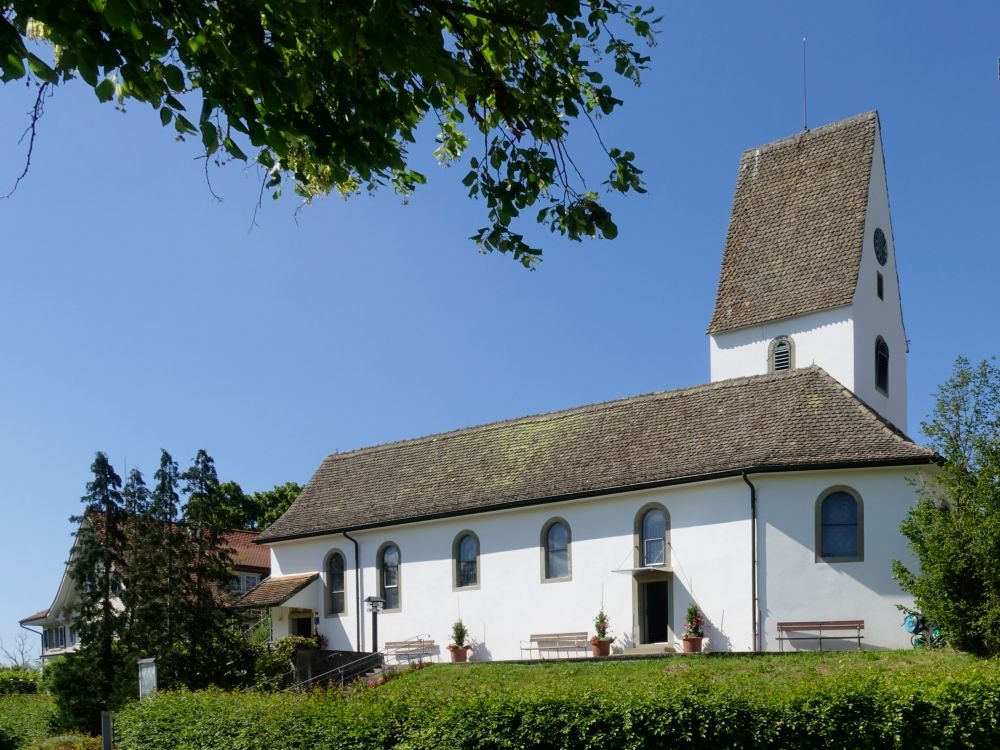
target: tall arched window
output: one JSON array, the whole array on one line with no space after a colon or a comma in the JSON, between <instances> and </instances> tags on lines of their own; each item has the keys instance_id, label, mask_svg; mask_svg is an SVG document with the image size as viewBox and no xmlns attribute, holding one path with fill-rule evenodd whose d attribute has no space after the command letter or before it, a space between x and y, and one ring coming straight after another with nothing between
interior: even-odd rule
<instances>
[{"instance_id":1,"label":"tall arched window","mask_svg":"<svg viewBox=\"0 0 1000 750\"><path fill-rule=\"evenodd\" d=\"M456 537L453 552L455 575L455 588L477 587L479 583L478 567L480 546L477 536L469 530L461 533Z\"/></svg>"},{"instance_id":2,"label":"tall arched window","mask_svg":"<svg viewBox=\"0 0 1000 750\"><path fill-rule=\"evenodd\" d=\"M784 335L773 340L772 341L769 348L769 371L773 373L793 369L794 367L794 352L792 340Z\"/></svg>"},{"instance_id":3,"label":"tall arched window","mask_svg":"<svg viewBox=\"0 0 1000 750\"><path fill-rule=\"evenodd\" d=\"M345 582L345 573L346 565L344 555L337 549L328 554L325 567L326 581L326 615L340 615L346 613Z\"/></svg>"},{"instance_id":4,"label":"tall arched window","mask_svg":"<svg viewBox=\"0 0 1000 750\"><path fill-rule=\"evenodd\" d=\"M851 489L844 487L829 489L820 496L817 506L817 560L829 562L858 561L863 559L863 505L860 497Z\"/></svg>"},{"instance_id":5,"label":"tall arched window","mask_svg":"<svg viewBox=\"0 0 1000 750\"><path fill-rule=\"evenodd\" d=\"M542 534L543 560L543 580L550 580L569 579L571 575L571 567L570 548L571 538L569 525L563 519L553 519L544 526Z\"/></svg>"},{"instance_id":6,"label":"tall arched window","mask_svg":"<svg viewBox=\"0 0 1000 750\"><path fill-rule=\"evenodd\" d=\"M400 610L400 555L399 548L393 543L386 543L381 549L378 556L379 568L379 594L385 601L384 610Z\"/></svg>"},{"instance_id":7,"label":"tall arched window","mask_svg":"<svg viewBox=\"0 0 1000 750\"><path fill-rule=\"evenodd\" d=\"M889 371L889 350L887 345L883 338L877 336L875 350L875 381L877 389L888 395Z\"/></svg>"},{"instance_id":8,"label":"tall arched window","mask_svg":"<svg viewBox=\"0 0 1000 750\"><path fill-rule=\"evenodd\" d=\"M667 521L665 512L659 508L653 508L643 513L640 530L640 554L642 567L666 565L666 535Z\"/></svg>"}]
</instances>

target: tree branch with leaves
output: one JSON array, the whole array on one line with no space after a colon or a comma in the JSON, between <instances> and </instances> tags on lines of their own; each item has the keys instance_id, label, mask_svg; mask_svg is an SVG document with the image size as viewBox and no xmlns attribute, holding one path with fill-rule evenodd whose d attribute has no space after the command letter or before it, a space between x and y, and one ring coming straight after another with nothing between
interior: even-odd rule
<instances>
[{"instance_id":1,"label":"tree branch with leaves","mask_svg":"<svg viewBox=\"0 0 1000 750\"><path fill-rule=\"evenodd\" d=\"M411 168L409 150L424 119L432 113L439 125L435 155L444 165L468 158L464 182L471 196L485 201L487 222L471 236L483 252L507 252L526 267L535 267L542 253L514 229L525 210L539 206L536 221L569 238L615 237L618 230L601 198L570 165L568 138L571 122L608 116L623 103L605 79L606 73L638 85L650 59L639 47L653 44L658 24L653 8L615 0L468 0L348 1L303 0L293 3L223 0L0 0L0 80L11 81L30 75L43 88L80 76L102 101L140 101L158 110L163 126L172 126L179 137L200 136L206 159L254 161L263 168L264 186L276 199L288 181L305 201L333 192L346 195L388 187L405 196L426 182L426 176ZM609 166L605 188L616 193L644 192L633 151L606 147L597 135ZM483 150L468 154L471 137L482 137ZM42 60L39 40L51 44L51 58ZM36 106L31 122L32 139L41 109Z\"/></svg>"}]
</instances>

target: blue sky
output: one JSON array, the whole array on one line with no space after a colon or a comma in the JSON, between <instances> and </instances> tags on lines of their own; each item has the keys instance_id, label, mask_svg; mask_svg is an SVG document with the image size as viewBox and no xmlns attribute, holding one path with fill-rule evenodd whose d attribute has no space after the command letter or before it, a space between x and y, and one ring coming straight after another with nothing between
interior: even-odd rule
<instances>
[{"instance_id":1,"label":"blue sky","mask_svg":"<svg viewBox=\"0 0 1000 750\"><path fill-rule=\"evenodd\" d=\"M62 86L46 106L30 173L12 199L0 202L0 567L0 638L10 646L20 618L48 606L58 584L94 451L107 451L119 472L136 465L151 474L162 446L185 464L203 446L216 460L221 476L254 491L291 480L305 482L327 453L461 426L708 381L708 325L740 151L801 130L801 37L808 37L810 125L816 126L877 107L880 113L908 338L910 430L915 436L957 354L977 359L996 354L1000 304L997 300L1000 134L1000 7L993 3L853 2L659 3L664 28L642 88L620 85L627 105L600 125L606 142L636 150L650 190L645 196L610 200L621 232L617 241L577 244L535 231L546 252L541 269L530 274L507 257L478 255L467 237L480 226L483 206L466 199L459 170L433 166L428 142L414 149L414 163L429 175L429 184L405 204L390 193L350 199L330 198L296 212L295 200L267 201L249 231L259 184L256 172L235 164L209 173L221 203L211 198L194 142L177 143L154 112L133 103L123 115L81 86ZM4 193L22 167L23 147L17 144L34 93L15 82L0 88L0 185ZM576 153L594 176L606 171L585 128L579 128Z\"/></svg>"}]
</instances>

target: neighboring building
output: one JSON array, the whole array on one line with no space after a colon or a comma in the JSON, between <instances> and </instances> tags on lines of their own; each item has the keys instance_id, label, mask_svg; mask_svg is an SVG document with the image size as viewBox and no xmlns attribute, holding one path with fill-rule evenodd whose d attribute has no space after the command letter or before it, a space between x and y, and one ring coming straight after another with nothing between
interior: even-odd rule
<instances>
[{"instance_id":1,"label":"neighboring building","mask_svg":"<svg viewBox=\"0 0 1000 750\"><path fill-rule=\"evenodd\" d=\"M76 650L79 646L77 635L71 624L73 610L77 602L76 586L69 572L69 564L67 564L52 604L46 609L19 621L24 628L41 627L42 651L42 664L56 656ZM234 569L230 591L236 594L243 594L256 586L270 574L270 556L267 550L255 543L259 532L235 530L225 532L224 539L233 552ZM71 548L70 559L74 556Z\"/></svg>"},{"instance_id":2,"label":"neighboring building","mask_svg":"<svg viewBox=\"0 0 1000 750\"><path fill-rule=\"evenodd\" d=\"M918 491L913 481L932 468L937 456L906 438L906 343L901 311L878 116L872 112L748 151L742 156L714 312L709 328L712 384L645 395L329 455L287 512L258 539L270 547L273 576L245 596L244 605L271 608L273 635L319 631L334 649L364 650L423 634L446 646L451 624L461 616L477 644L474 659L516 659L530 634L589 630L602 603L620 647L675 643L682 634L685 609L693 601L705 612L712 651L777 650L780 621L864 619L866 648L908 647L895 604L911 602L891 577L890 560L914 561L898 529ZM379 644L372 644L363 600L372 595L387 600L379 619Z\"/></svg>"}]
</instances>

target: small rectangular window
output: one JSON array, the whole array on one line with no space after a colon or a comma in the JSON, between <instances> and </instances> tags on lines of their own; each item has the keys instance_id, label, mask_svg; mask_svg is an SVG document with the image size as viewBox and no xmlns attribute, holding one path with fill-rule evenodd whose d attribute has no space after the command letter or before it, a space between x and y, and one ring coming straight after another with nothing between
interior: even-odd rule
<instances>
[{"instance_id":1,"label":"small rectangular window","mask_svg":"<svg viewBox=\"0 0 1000 750\"><path fill-rule=\"evenodd\" d=\"M883 276L881 272L877 272L877 294L880 299L884 299L884 280Z\"/></svg>"},{"instance_id":2,"label":"small rectangular window","mask_svg":"<svg viewBox=\"0 0 1000 750\"><path fill-rule=\"evenodd\" d=\"M661 538L644 539L644 565L664 565L665 561L665 540Z\"/></svg>"}]
</instances>

